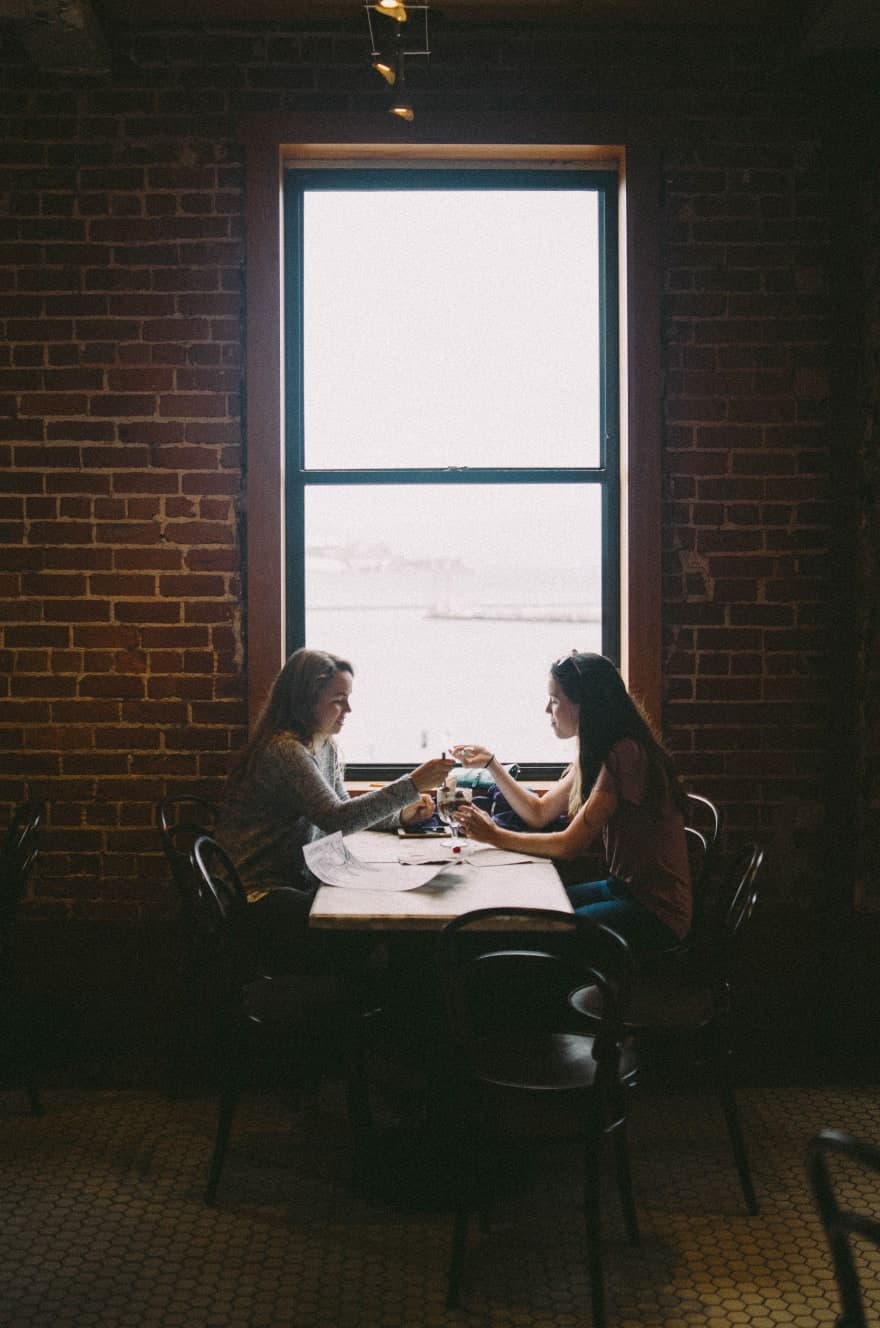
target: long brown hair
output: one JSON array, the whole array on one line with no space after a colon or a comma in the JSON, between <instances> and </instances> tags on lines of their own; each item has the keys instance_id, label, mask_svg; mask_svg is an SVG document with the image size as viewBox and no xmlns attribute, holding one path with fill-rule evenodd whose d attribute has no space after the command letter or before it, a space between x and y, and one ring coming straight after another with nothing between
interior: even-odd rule
<instances>
[{"instance_id":1,"label":"long brown hair","mask_svg":"<svg viewBox=\"0 0 880 1328\"><path fill-rule=\"evenodd\" d=\"M328 682L340 671L355 675L350 662L329 652L302 648L292 653L277 676L251 737L234 764L227 781L229 787L239 783L252 766L255 758L277 733L290 732L304 744L310 743L316 731L316 706L321 693Z\"/></svg>"},{"instance_id":2,"label":"long brown hair","mask_svg":"<svg viewBox=\"0 0 880 1328\"><path fill-rule=\"evenodd\" d=\"M572 799L572 814L588 797L611 748L622 738L631 738L644 749L648 764L648 795L653 805L658 806L666 792L683 814L685 807L685 795L670 757L655 734L641 706L629 693L619 672L613 663L602 655L574 651L551 665L551 673L568 699L579 707L578 755Z\"/></svg>"}]
</instances>

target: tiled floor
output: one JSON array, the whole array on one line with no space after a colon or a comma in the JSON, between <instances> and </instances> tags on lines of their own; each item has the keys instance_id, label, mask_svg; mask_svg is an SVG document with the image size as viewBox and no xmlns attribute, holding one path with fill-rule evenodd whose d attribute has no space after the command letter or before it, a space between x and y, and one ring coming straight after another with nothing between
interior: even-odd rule
<instances>
[{"instance_id":1,"label":"tiled floor","mask_svg":"<svg viewBox=\"0 0 880 1328\"><path fill-rule=\"evenodd\" d=\"M200 1198L214 1126L214 1102L207 1096L175 1101L149 1091L47 1090L45 1117L30 1118L22 1094L0 1093L0 1322L7 1328L432 1328L443 1324L496 1328L573 1328L590 1323L577 1195L577 1156L564 1145L539 1168L536 1184L498 1209L489 1235L475 1235L470 1253L463 1311L444 1311L444 1286L451 1227L448 1212L408 1210L351 1193L348 1127L332 1094L300 1110L275 1096L246 1095L237 1120L216 1209L207 1209ZM633 1106L632 1144L643 1245L636 1250L625 1243L614 1201L609 1203L606 1251L610 1328L649 1325L666 1328L820 1328L833 1323L837 1305L829 1262L806 1187L803 1152L810 1136L823 1126L839 1126L870 1140L880 1140L880 1108L876 1088L782 1087L744 1089L741 1100L761 1208L760 1217L747 1218L714 1100L683 1093L640 1092ZM880 1264L872 1251L861 1260L869 1313L880 1318Z\"/></svg>"}]
</instances>

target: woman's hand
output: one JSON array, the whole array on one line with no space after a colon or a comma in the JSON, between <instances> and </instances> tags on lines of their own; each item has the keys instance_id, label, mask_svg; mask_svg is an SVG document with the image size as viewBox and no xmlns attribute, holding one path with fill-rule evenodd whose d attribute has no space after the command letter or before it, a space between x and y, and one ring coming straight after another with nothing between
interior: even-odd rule
<instances>
[{"instance_id":1,"label":"woman's hand","mask_svg":"<svg viewBox=\"0 0 880 1328\"><path fill-rule=\"evenodd\" d=\"M418 802L410 804L402 809L399 817L401 824L410 825L429 819L434 814L434 802L432 796L428 793L422 793Z\"/></svg>"},{"instance_id":2,"label":"woman's hand","mask_svg":"<svg viewBox=\"0 0 880 1328\"><path fill-rule=\"evenodd\" d=\"M411 772L410 777L420 794L436 788L445 781L447 776L457 763L455 759L443 757L430 760L421 765Z\"/></svg>"},{"instance_id":3,"label":"woman's hand","mask_svg":"<svg viewBox=\"0 0 880 1328\"><path fill-rule=\"evenodd\" d=\"M484 768L493 757L492 751L488 748L479 744L468 743L452 745L449 750L461 766Z\"/></svg>"},{"instance_id":4,"label":"woman's hand","mask_svg":"<svg viewBox=\"0 0 880 1328\"><path fill-rule=\"evenodd\" d=\"M468 838L493 845L498 846L503 832L490 817L482 810L471 805L463 805L455 814L456 821L464 831Z\"/></svg>"}]
</instances>

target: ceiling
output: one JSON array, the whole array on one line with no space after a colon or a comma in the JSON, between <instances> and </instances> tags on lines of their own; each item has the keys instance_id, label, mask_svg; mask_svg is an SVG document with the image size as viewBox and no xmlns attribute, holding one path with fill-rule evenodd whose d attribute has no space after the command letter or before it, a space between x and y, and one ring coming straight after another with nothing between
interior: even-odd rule
<instances>
[{"instance_id":1,"label":"ceiling","mask_svg":"<svg viewBox=\"0 0 880 1328\"><path fill-rule=\"evenodd\" d=\"M432 14L455 21L582 22L594 25L690 25L766 27L784 25L797 49L807 52L880 50L880 0L432 0ZM37 66L62 72L101 72L109 68L114 38L130 24L190 25L194 23L257 23L286 24L336 22L361 14L363 0L0 0L0 28L12 28Z\"/></svg>"}]
</instances>

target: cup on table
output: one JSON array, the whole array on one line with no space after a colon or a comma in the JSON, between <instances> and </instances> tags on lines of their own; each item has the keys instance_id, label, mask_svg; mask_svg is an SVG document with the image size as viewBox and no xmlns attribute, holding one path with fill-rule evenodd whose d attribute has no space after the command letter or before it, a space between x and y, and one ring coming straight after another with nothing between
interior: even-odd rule
<instances>
[{"instance_id":1,"label":"cup on table","mask_svg":"<svg viewBox=\"0 0 880 1328\"><path fill-rule=\"evenodd\" d=\"M455 817L456 812L461 806L472 803L472 789L463 787L443 785L437 789L436 798L437 814L442 823L449 827L454 838L461 833Z\"/></svg>"}]
</instances>

